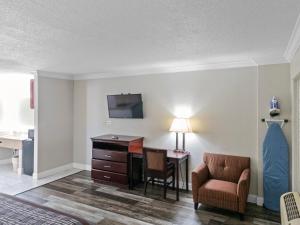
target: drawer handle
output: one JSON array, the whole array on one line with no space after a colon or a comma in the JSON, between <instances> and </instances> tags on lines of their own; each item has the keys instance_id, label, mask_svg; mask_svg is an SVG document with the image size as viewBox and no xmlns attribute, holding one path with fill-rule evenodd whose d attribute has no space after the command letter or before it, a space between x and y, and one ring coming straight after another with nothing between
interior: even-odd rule
<instances>
[{"instance_id":1,"label":"drawer handle","mask_svg":"<svg viewBox=\"0 0 300 225\"><path fill-rule=\"evenodd\" d=\"M104 165L104 168L111 168L111 166L109 165Z\"/></svg>"},{"instance_id":2,"label":"drawer handle","mask_svg":"<svg viewBox=\"0 0 300 225\"><path fill-rule=\"evenodd\" d=\"M111 155L103 155L106 157L111 158Z\"/></svg>"},{"instance_id":3,"label":"drawer handle","mask_svg":"<svg viewBox=\"0 0 300 225\"><path fill-rule=\"evenodd\" d=\"M0 141L0 145L2 142L3 141Z\"/></svg>"},{"instance_id":4,"label":"drawer handle","mask_svg":"<svg viewBox=\"0 0 300 225\"><path fill-rule=\"evenodd\" d=\"M109 179L112 177L106 176L104 176L104 178Z\"/></svg>"}]
</instances>

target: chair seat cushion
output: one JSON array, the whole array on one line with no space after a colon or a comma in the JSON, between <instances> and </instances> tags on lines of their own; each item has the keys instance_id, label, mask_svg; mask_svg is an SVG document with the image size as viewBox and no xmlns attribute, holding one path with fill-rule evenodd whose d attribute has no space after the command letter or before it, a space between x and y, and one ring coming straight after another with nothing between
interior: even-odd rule
<instances>
[{"instance_id":1,"label":"chair seat cushion","mask_svg":"<svg viewBox=\"0 0 300 225\"><path fill-rule=\"evenodd\" d=\"M210 179L199 188L198 193L199 202L202 203L214 206L221 208L224 208L232 210L238 210L238 204L237 185L236 183L225 181L220 180Z\"/></svg>"}]
</instances>

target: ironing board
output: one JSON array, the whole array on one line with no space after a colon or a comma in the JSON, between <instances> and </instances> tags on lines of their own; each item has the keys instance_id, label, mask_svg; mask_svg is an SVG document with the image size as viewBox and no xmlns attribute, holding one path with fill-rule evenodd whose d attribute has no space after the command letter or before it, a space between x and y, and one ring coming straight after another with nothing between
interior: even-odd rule
<instances>
[{"instance_id":1,"label":"ironing board","mask_svg":"<svg viewBox=\"0 0 300 225\"><path fill-rule=\"evenodd\" d=\"M289 149L287 141L283 132L279 124L277 123L271 123L268 129L265 139L263 143L263 179L264 201L264 206L269 209L276 211L280 211L280 196L284 193L289 192Z\"/></svg>"}]
</instances>

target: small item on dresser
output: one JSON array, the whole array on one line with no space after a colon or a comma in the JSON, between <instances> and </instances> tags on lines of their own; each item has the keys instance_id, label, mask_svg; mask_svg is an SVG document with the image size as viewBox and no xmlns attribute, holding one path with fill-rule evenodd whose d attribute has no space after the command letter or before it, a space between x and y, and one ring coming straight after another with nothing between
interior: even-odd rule
<instances>
[{"instance_id":1,"label":"small item on dresser","mask_svg":"<svg viewBox=\"0 0 300 225\"><path fill-rule=\"evenodd\" d=\"M119 139L119 137L114 135L113 134L112 139L117 140Z\"/></svg>"}]
</instances>

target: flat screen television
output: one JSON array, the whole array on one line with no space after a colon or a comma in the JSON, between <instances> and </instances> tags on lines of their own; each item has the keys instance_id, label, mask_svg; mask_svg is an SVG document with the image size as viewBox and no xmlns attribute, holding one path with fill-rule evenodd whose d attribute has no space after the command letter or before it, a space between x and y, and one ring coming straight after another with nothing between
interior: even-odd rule
<instances>
[{"instance_id":1,"label":"flat screen television","mask_svg":"<svg viewBox=\"0 0 300 225\"><path fill-rule=\"evenodd\" d=\"M119 95L108 95L107 98L108 104L109 118L143 118L143 108L142 95L140 94L121 94Z\"/></svg>"}]
</instances>

